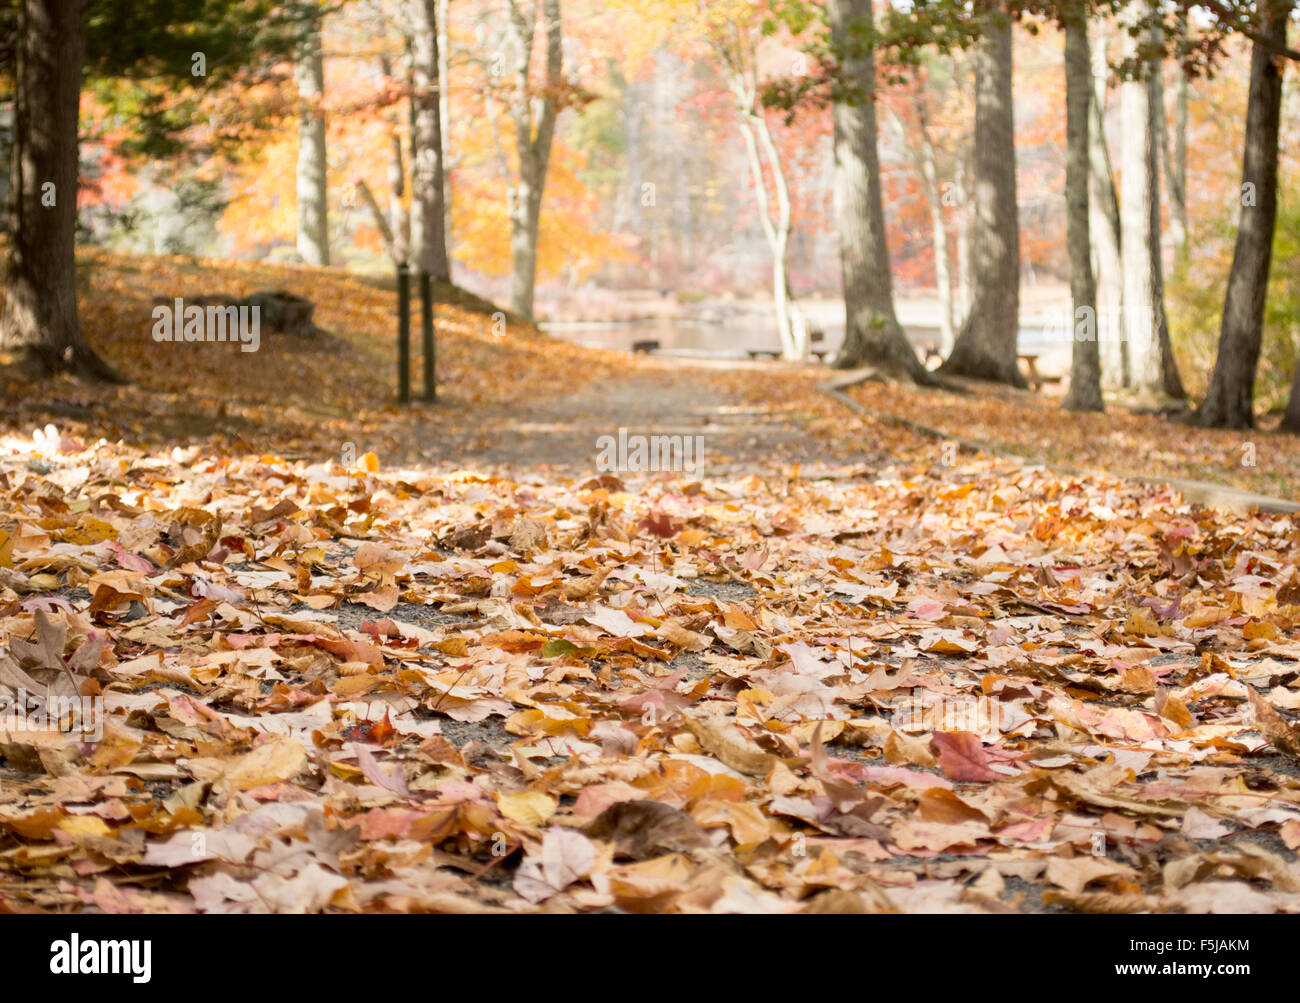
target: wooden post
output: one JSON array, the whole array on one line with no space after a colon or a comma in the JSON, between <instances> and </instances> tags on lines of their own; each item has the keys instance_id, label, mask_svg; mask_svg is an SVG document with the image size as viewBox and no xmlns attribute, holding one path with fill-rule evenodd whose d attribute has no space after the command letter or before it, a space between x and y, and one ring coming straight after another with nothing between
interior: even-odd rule
<instances>
[{"instance_id":1,"label":"wooden post","mask_svg":"<svg viewBox=\"0 0 1300 1003\"><path fill-rule=\"evenodd\" d=\"M410 271L408 265L404 262L398 266L397 275L398 317L398 402L407 405L410 401Z\"/></svg>"},{"instance_id":2,"label":"wooden post","mask_svg":"<svg viewBox=\"0 0 1300 1003\"><path fill-rule=\"evenodd\" d=\"M422 314L422 332L424 375L424 393L423 400L427 402L437 402L436 375L436 346L434 324L433 282L430 274L421 269L419 279Z\"/></svg>"}]
</instances>

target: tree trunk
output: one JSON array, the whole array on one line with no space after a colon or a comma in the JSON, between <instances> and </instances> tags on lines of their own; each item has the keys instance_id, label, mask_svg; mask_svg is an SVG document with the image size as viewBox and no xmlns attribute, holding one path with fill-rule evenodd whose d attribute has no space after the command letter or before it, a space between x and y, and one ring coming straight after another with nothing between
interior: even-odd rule
<instances>
[{"instance_id":1,"label":"tree trunk","mask_svg":"<svg viewBox=\"0 0 1300 1003\"><path fill-rule=\"evenodd\" d=\"M1012 87L1012 44L1010 20L1003 12L995 11L986 17L984 38L973 51L976 74L975 155L975 224L972 253L972 274L975 296L952 351L939 370L944 373L984 379L1022 387L1026 385L1018 366L1019 298L1019 241Z\"/></svg>"},{"instance_id":2,"label":"tree trunk","mask_svg":"<svg viewBox=\"0 0 1300 1003\"><path fill-rule=\"evenodd\" d=\"M322 105L324 94L324 72L319 5L311 0L300 3L305 33L299 43L295 73L299 105L299 146L297 164L297 250L305 263L327 267L330 262L328 224L326 121Z\"/></svg>"},{"instance_id":3,"label":"tree trunk","mask_svg":"<svg viewBox=\"0 0 1300 1003\"><path fill-rule=\"evenodd\" d=\"M883 208L875 102L875 69L871 38L873 23L872 0L831 0L829 7L831 42L841 66L841 92L833 106L835 185L835 211L838 225L846 319L844 342L833 364L838 368L873 367L885 373L920 381L927 376L897 319L892 298L892 281Z\"/></svg>"},{"instance_id":4,"label":"tree trunk","mask_svg":"<svg viewBox=\"0 0 1300 1003\"><path fill-rule=\"evenodd\" d=\"M1143 63L1133 79L1125 80L1120 86L1123 117L1122 172L1122 256L1124 268L1124 331L1132 356L1134 388L1140 401L1153 404L1164 398L1181 399L1185 397L1172 355L1164 306L1159 221L1159 179L1157 158L1158 114L1155 74L1159 72L1158 64ZM1145 4L1133 3L1126 11L1129 27L1138 24L1150 8ZM1125 31L1125 55L1131 58L1137 54L1137 40Z\"/></svg>"},{"instance_id":5,"label":"tree trunk","mask_svg":"<svg viewBox=\"0 0 1300 1003\"><path fill-rule=\"evenodd\" d=\"M542 0L547 40L546 92L539 102L541 108L534 133L533 101L529 86L529 76L535 25L520 8L518 0L507 0L509 33L514 47L514 90L511 112L514 124L519 165L517 181L508 187L512 259L511 284L511 311L529 319L533 318L537 262L537 247L542 199L548 171L558 109L555 92L562 83L562 26L559 0Z\"/></svg>"},{"instance_id":6,"label":"tree trunk","mask_svg":"<svg viewBox=\"0 0 1300 1003\"><path fill-rule=\"evenodd\" d=\"M1096 291L1091 259L1091 243L1089 233L1089 123L1093 86L1087 31L1086 0L1074 0L1064 11L1065 52L1064 56L1067 96L1067 150L1066 183L1067 235L1070 263L1070 279L1074 317L1070 387L1063 406L1072 411L1103 411L1100 377L1099 331L1096 313Z\"/></svg>"},{"instance_id":7,"label":"tree trunk","mask_svg":"<svg viewBox=\"0 0 1300 1003\"><path fill-rule=\"evenodd\" d=\"M1181 262L1187 254L1188 220L1186 189L1186 146L1189 93L1188 78L1182 67L1182 58L1187 51L1188 27L1186 10L1177 15L1177 32L1174 93L1174 127L1171 141L1164 111L1163 88L1159 102L1162 150L1165 182L1169 200L1170 238L1175 254L1175 260Z\"/></svg>"},{"instance_id":8,"label":"tree trunk","mask_svg":"<svg viewBox=\"0 0 1300 1003\"><path fill-rule=\"evenodd\" d=\"M732 86L738 102L739 128L744 141L761 224L772 255L772 276L774 309L783 357L794 360L805 358L807 348L806 333L795 322L796 309L790 289L787 261L791 226L791 206L784 171L761 109L755 110L755 95L743 80L733 79ZM771 199L767 190L764 157L773 176L778 217L773 221L771 213Z\"/></svg>"},{"instance_id":9,"label":"tree trunk","mask_svg":"<svg viewBox=\"0 0 1300 1003\"><path fill-rule=\"evenodd\" d=\"M412 35L412 103L414 114L414 128L412 136L412 201L419 204L418 227L412 234L417 266L437 280L449 281L450 273L446 244L442 136L440 102L441 87L436 10L438 0L410 0Z\"/></svg>"},{"instance_id":10,"label":"tree trunk","mask_svg":"<svg viewBox=\"0 0 1300 1003\"><path fill-rule=\"evenodd\" d=\"M944 212L943 198L938 178L937 159L929 128L925 98L919 81L914 81L912 88L912 100L918 123L917 143L908 143L902 122L894 111L886 105L888 119L901 145L907 149L920 178L930 217L937 297L939 301L940 312L938 349L941 357L946 357L951 351L955 339L954 324L954 309L949 242Z\"/></svg>"},{"instance_id":11,"label":"tree trunk","mask_svg":"<svg viewBox=\"0 0 1300 1003\"><path fill-rule=\"evenodd\" d=\"M1104 322L1098 326L1106 349L1105 362L1121 387L1132 384L1127 340L1122 336L1123 298L1120 214L1105 126L1106 76L1106 38L1103 21L1093 53L1094 89L1089 133L1091 238L1097 262L1096 274L1100 281L1101 296L1099 304Z\"/></svg>"},{"instance_id":12,"label":"tree trunk","mask_svg":"<svg viewBox=\"0 0 1300 1003\"><path fill-rule=\"evenodd\" d=\"M444 214L444 247L450 273L453 244L451 174L456 165L447 149L454 146L451 136L450 105L450 0L437 0L439 83L439 105L440 145L442 153L443 202Z\"/></svg>"},{"instance_id":13,"label":"tree trunk","mask_svg":"<svg viewBox=\"0 0 1300 1003\"><path fill-rule=\"evenodd\" d=\"M972 255L972 232L971 221L972 211L967 181L973 144L964 144L957 152L954 171L953 196L959 211L957 215L957 300L954 322L955 328L960 329L969 315L974 298L971 261Z\"/></svg>"},{"instance_id":14,"label":"tree trunk","mask_svg":"<svg viewBox=\"0 0 1300 1003\"><path fill-rule=\"evenodd\" d=\"M1283 76L1281 58L1257 41L1252 48L1243 160L1243 192L1247 184L1254 185L1254 199L1243 198L1223 312L1216 361L1207 396L1196 413L1197 422L1204 426L1240 429L1255 427L1254 388L1262 340L1264 312L1277 210L1278 141L1281 112ZM1286 25L1294 0L1261 3L1261 36L1279 45L1285 43Z\"/></svg>"},{"instance_id":15,"label":"tree trunk","mask_svg":"<svg viewBox=\"0 0 1300 1003\"><path fill-rule=\"evenodd\" d=\"M82 0L21 0L15 49L13 135L11 170L12 228L5 278L5 305L0 321L0 348L11 352L34 374L45 375L62 369L100 380L121 380L83 340L77 311L75 245L79 162L78 113L85 53Z\"/></svg>"},{"instance_id":16,"label":"tree trunk","mask_svg":"<svg viewBox=\"0 0 1300 1003\"><path fill-rule=\"evenodd\" d=\"M1288 407L1278 431L1289 432L1300 436L1300 364L1298 364L1294 375Z\"/></svg>"}]
</instances>

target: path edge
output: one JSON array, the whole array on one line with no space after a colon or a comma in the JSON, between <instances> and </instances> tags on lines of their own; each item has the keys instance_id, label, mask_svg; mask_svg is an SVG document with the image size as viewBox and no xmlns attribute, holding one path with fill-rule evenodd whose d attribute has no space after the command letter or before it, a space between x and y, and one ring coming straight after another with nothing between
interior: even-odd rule
<instances>
[{"instance_id":1,"label":"path edge","mask_svg":"<svg viewBox=\"0 0 1300 1003\"><path fill-rule=\"evenodd\" d=\"M968 452L983 452L989 455L1027 465L1040 466L1055 472L1075 477L1102 476L1133 484L1166 485L1178 490L1186 501L1208 507L1224 508L1243 514L1256 510L1268 514L1300 514L1300 503L1204 481L1176 478L1143 476L1100 470L1092 470L1029 460L1022 456L977 440L965 439L905 418L873 411L852 398L844 391L874 377L874 373L869 370L844 374L819 384L819 390L853 411L867 418L902 427L936 440L956 443Z\"/></svg>"}]
</instances>

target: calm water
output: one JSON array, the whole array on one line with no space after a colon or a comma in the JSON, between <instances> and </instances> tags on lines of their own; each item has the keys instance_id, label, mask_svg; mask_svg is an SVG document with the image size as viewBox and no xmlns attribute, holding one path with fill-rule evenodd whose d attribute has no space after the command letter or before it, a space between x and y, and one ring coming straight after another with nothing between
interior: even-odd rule
<instances>
[{"instance_id":1,"label":"calm water","mask_svg":"<svg viewBox=\"0 0 1300 1003\"><path fill-rule=\"evenodd\" d=\"M639 322L541 325L551 335L585 346L630 352L637 341L658 340L661 354L721 358L746 358L749 350L776 351L780 346L776 325L770 316L743 313L712 323L670 318ZM1070 346L1058 337L1052 337L1040 327L1023 326L1020 331L1019 342L1021 353L1038 354L1049 367L1062 359L1068 369ZM937 328L923 325L903 325L914 345L938 344ZM824 323L819 325L825 333L825 340L815 345L815 349L837 350L843 338L843 321L838 324Z\"/></svg>"}]
</instances>

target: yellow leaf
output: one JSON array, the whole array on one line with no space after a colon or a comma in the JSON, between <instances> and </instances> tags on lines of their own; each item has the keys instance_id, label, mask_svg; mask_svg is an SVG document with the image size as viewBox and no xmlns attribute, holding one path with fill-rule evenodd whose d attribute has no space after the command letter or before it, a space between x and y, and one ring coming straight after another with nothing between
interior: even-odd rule
<instances>
[{"instance_id":1,"label":"yellow leaf","mask_svg":"<svg viewBox=\"0 0 1300 1003\"><path fill-rule=\"evenodd\" d=\"M225 781L233 790L246 790L286 780L294 776L306 765L307 757L304 748L294 739L282 737L264 743L239 759L231 769L226 772Z\"/></svg>"},{"instance_id":2,"label":"yellow leaf","mask_svg":"<svg viewBox=\"0 0 1300 1003\"><path fill-rule=\"evenodd\" d=\"M558 806L557 800L541 792L526 791L521 793L499 797L498 810L506 818L524 825L535 827L543 825L554 813Z\"/></svg>"},{"instance_id":3,"label":"yellow leaf","mask_svg":"<svg viewBox=\"0 0 1300 1003\"><path fill-rule=\"evenodd\" d=\"M73 815L63 819L58 823L58 828L71 836L92 837L104 837L112 835L113 830L99 817L92 815Z\"/></svg>"}]
</instances>

